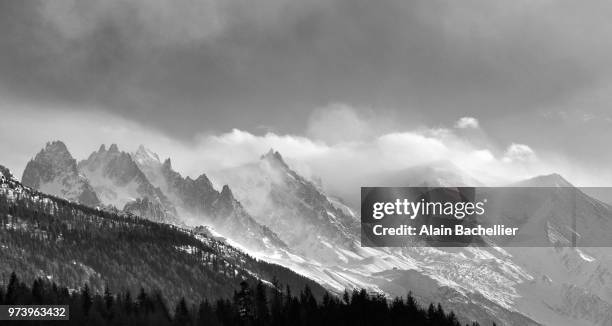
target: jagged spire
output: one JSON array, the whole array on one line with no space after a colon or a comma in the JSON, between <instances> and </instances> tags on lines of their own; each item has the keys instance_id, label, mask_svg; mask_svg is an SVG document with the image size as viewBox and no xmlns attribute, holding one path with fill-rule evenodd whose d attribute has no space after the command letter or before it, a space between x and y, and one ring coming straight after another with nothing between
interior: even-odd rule
<instances>
[{"instance_id":1,"label":"jagged spire","mask_svg":"<svg viewBox=\"0 0 612 326\"><path fill-rule=\"evenodd\" d=\"M172 167L171 163L171 159L168 157L165 161L164 159L163 165L162 167L166 169L171 169Z\"/></svg>"},{"instance_id":2,"label":"jagged spire","mask_svg":"<svg viewBox=\"0 0 612 326\"><path fill-rule=\"evenodd\" d=\"M109 152L119 152L118 147L114 142L113 145L112 143L109 149Z\"/></svg>"},{"instance_id":3,"label":"jagged spire","mask_svg":"<svg viewBox=\"0 0 612 326\"><path fill-rule=\"evenodd\" d=\"M195 180L197 184L204 185L208 189L212 189L213 187L212 183L208 177L207 178L206 174L202 174Z\"/></svg>"},{"instance_id":4,"label":"jagged spire","mask_svg":"<svg viewBox=\"0 0 612 326\"><path fill-rule=\"evenodd\" d=\"M98 152L101 153L106 151L106 149L105 144L102 144L99 149Z\"/></svg>"},{"instance_id":5,"label":"jagged spire","mask_svg":"<svg viewBox=\"0 0 612 326\"><path fill-rule=\"evenodd\" d=\"M73 159L65 144L61 141L57 140L55 141L47 142L45 147L38 153L34 159L39 161L42 160L53 160L68 161Z\"/></svg>"},{"instance_id":6,"label":"jagged spire","mask_svg":"<svg viewBox=\"0 0 612 326\"><path fill-rule=\"evenodd\" d=\"M132 154L132 158L136 161L141 164L150 164L152 163L157 164L161 164L161 162L158 155L152 151L141 144L136 151Z\"/></svg>"},{"instance_id":7,"label":"jagged spire","mask_svg":"<svg viewBox=\"0 0 612 326\"><path fill-rule=\"evenodd\" d=\"M233 195L231 190L228 185L224 185L220 194L221 197L224 198L230 199L233 198Z\"/></svg>"},{"instance_id":8,"label":"jagged spire","mask_svg":"<svg viewBox=\"0 0 612 326\"><path fill-rule=\"evenodd\" d=\"M261 156L261 159L279 163L284 167L288 168L288 166L283 159L282 155L277 151L275 151L272 147L267 153Z\"/></svg>"},{"instance_id":9,"label":"jagged spire","mask_svg":"<svg viewBox=\"0 0 612 326\"><path fill-rule=\"evenodd\" d=\"M45 153L57 153L62 155L66 155L66 154L70 156L69 152L66 145L61 141L57 140L53 141L51 141L46 143L45 148L41 150L39 154Z\"/></svg>"},{"instance_id":10,"label":"jagged spire","mask_svg":"<svg viewBox=\"0 0 612 326\"><path fill-rule=\"evenodd\" d=\"M58 140L54 140L56 141L47 142L46 147L64 148L65 149L67 148L65 144L62 141Z\"/></svg>"}]
</instances>

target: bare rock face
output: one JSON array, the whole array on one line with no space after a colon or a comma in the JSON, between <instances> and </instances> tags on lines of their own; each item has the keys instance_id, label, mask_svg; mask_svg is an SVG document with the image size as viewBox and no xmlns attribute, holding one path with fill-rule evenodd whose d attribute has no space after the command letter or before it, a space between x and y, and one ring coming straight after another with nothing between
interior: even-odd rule
<instances>
[{"instance_id":1,"label":"bare rock face","mask_svg":"<svg viewBox=\"0 0 612 326\"><path fill-rule=\"evenodd\" d=\"M124 206L123 211L131 213L138 216L144 217L150 220L155 222L166 223L173 222L178 225L178 221L173 221L177 218L169 213L167 209L160 203L155 201L152 201L146 197L142 199L139 198L133 201L129 202Z\"/></svg>"},{"instance_id":2,"label":"bare rock face","mask_svg":"<svg viewBox=\"0 0 612 326\"><path fill-rule=\"evenodd\" d=\"M22 178L22 183L27 186L44 192L89 206L96 206L100 204L100 200L87 179L79 174L76 161L70 153L63 142L59 141L54 141L46 144L45 148L38 153L33 160L29 161L24 171Z\"/></svg>"},{"instance_id":3,"label":"bare rock face","mask_svg":"<svg viewBox=\"0 0 612 326\"><path fill-rule=\"evenodd\" d=\"M154 187L129 154L119 150L116 144L112 144L108 150L103 144L99 150L94 152L85 160L79 162L78 167L79 172L88 178L104 204L121 208L125 207L127 203L133 204L136 200L145 198L151 203L164 211L164 215L175 217L176 213L174 206L167 198L159 188ZM156 217L161 217L158 213ZM145 215L143 216L149 218L149 216Z\"/></svg>"}]
</instances>

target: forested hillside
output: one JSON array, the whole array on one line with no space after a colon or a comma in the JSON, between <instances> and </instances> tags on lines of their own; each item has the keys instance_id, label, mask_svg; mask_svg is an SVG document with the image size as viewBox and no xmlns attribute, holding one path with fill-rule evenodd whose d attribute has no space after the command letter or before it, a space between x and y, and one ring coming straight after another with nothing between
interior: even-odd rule
<instances>
[{"instance_id":1,"label":"forested hillside","mask_svg":"<svg viewBox=\"0 0 612 326\"><path fill-rule=\"evenodd\" d=\"M10 272L15 271L28 283L37 278L45 278L72 289L77 289L88 283L92 292L102 292L105 286L122 291L127 290L134 292L143 287L148 290L160 290L170 303L174 303L183 297L189 302L229 297L242 281L253 282L260 280L268 283L275 278L284 286L288 285L296 289L308 285L316 297L323 297L324 289L316 283L283 267L258 260L224 243L179 227L152 222L127 213L99 210L44 194L23 186L11 176L6 169L0 169L0 282L7 283Z\"/></svg>"}]
</instances>

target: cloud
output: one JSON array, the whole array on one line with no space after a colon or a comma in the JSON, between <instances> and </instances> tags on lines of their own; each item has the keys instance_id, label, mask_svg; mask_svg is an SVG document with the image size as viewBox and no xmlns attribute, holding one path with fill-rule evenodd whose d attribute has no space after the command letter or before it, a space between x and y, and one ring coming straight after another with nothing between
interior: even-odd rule
<instances>
[{"instance_id":1,"label":"cloud","mask_svg":"<svg viewBox=\"0 0 612 326\"><path fill-rule=\"evenodd\" d=\"M337 103L314 111L309 123L308 136L269 132L259 135L237 129L224 133L200 136L195 141L194 151L199 153L191 159L191 165L210 171L225 169L256 161L261 154L272 148L281 152L293 167L307 177L321 178L330 190L341 192L358 189L366 176L405 170L417 166L437 165L441 162L449 162L455 166L467 177L491 184L502 184L555 170L554 168L539 160L530 146L512 143L505 151L492 147L491 142L474 141L468 137L449 128L424 126L400 131L372 132L367 130L369 125L378 125L367 120L349 105ZM197 170L190 168L192 174Z\"/></svg>"},{"instance_id":2,"label":"cloud","mask_svg":"<svg viewBox=\"0 0 612 326\"><path fill-rule=\"evenodd\" d=\"M191 162L200 167L207 167L214 177L216 170L221 170L256 161L261 154L272 148L279 151L292 167L307 178L322 180L324 187L331 193L340 195L354 203L359 194L359 187L377 182L388 182L390 179L377 179L377 176L401 175L413 167L431 166L450 170L441 173L456 173L466 180L477 180L488 185L502 185L537 175L565 171L562 165L555 166L539 159L528 145L520 144L511 144L505 151L492 147L483 147L482 142L473 142L451 128L422 126L414 129L362 136L359 140L349 141L334 139L330 141L288 134L269 133L258 135L236 129L230 132L211 136L203 136L198 142L196 162ZM335 105L329 112L331 121L346 121L346 117L354 118L349 105L339 106ZM320 120L322 131L330 126L330 120L320 117L321 112L316 112L317 119L311 120L311 130L319 130L313 124ZM358 119L354 122L359 126L362 122ZM437 178L432 175L425 178ZM386 184L375 184L382 187ZM346 126L340 123L340 127Z\"/></svg>"},{"instance_id":3,"label":"cloud","mask_svg":"<svg viewBox=\"0 0 612 326\"><path fill-rule=\"evenodd\" d=\"M131 41L129 45L133 47L146 46L161 48L171 46L181 46L215 41L235 25L244 24L255 26L262 29L274 24L280 19L280 15L287 14L294 7L299 7L304 11L307 6L291 6L291 1L281 0L264 0L253 6L243 0L182 0L178 1L152 0L103 1L59 0L57 1L41 1L38 10L43 19L66 40L84 40L95 34L97 29L104 26L111 26L120 32L123 36ZM314 0L309 6L316 6Z\"/></svg>"},{"instance_id":4,"label":"cloud","mask_svg":"<svg viewBox=\"0 0 612 326\"><path fill-rule=\"evenodd\" d=\"M536 154L528 145L512 143L507 149L502 159L502 161L509 163L514 162L532 162L536 160Z\"/></svg>"},{"instance_id":5,"label":"cloud","mask_svg":"<svg viewBox=\"0 0 612 326\"><path fill-rule=\"evenodd\" d=\"M102 144L117 143L122 151L134 151L142 143L163 158L171 157L174 168L185 175L196 177L203 173L214 175L214 172L257 161L259 157L271 148L278 150L293 168L308 178L320 178L325 188L333 193L351 196L356 195L365 182L373 182L371 177L378 174L393 175L414 167L425 166L446 166L448 162L469 179L476 179L488 185L501 185L524 178L556 172L579 184L602 185L601 180L571 160L556 154L538 153L528 145L521 143L512 143L506 147L498 148L490 142L477 142L455 128L437 125L401 129L394 131L360 134L359 139L352 141L333 141L291 133L269 132L258 134L236 128L223 133L203 133L189 140L169 137L159 131L118 116L91 110L76 113L68 109L59 109L43 111L34 108L35 104L18 106L0 101L0 109L3 113L0 123L0 152L9 154L3 156L1 164L6 165L19 177L25 165L49 140L63 140L77 160L84 159ZM326 119L323 111L316 112L310 122L311 130L323 130L330 125L330 121L345 121L358 117L354 122L358 125L367 125L350 105L344 104L328 105L331 119Z\"/></svg>"},{"instance_id":6,"label":"cloud","mask_svg":"<svg viewBox=\"0 0 612 326\"><path fill-rule=\"evenodd\" d=\"M238 128L225 133L200 134L188 141L168 137L155 130L117 116L90 110L77 113L67 109L43 111L24 105L16 107L14 103L0 103L0 107L12 107L3 115L0 148L3 152L12 152L9 166L18 172L46 141L57 139L64 140L78 159L85 158L101 144L118 143L120 148L127 151L135 150L139 144L145 144L163 157L171 156L175 167L188 175L195 176L206 171L235 167L258 159L260 155L274 148L300 167L304 173L331 179L340 174L347 178L362 174L369 174L380 170L391 171L442 160L455 161L467 166L467 170L499 162L488 148L481 148L456 134L451 129L421 127L416 129L393 132L367 132L371 123L359 116L351 106L344 104L335 104L314 112L309 124L309 136L268 132L258 135ZM508 151L515 160L524 145L512 145ZM347 132L352 137L346 137L343 132ZM355 133L349 131L357 126ZM28 126L27 131L22 126Z\"/></svg>"},{"instance_id":7,"label":"cloud","mask_svg":"<svg viewBox=\"0 0 612 326\"><path fill-rule=\"evenodd\" d=\"M470 117L462 117L455 123L455 127L461 129L475 129L479 128L479 122L476 118Z\"/></svg>"},{"instance_id":8,"label":"cloud","mask_svg":"<svg viewBox=\"0 0 612 326\"><path fill-rule=\"evenodd\" d=\"M433 123L461 114L477 116L484 125L511 110L525 112L541 107L553 108L580 92L612 79L612 47L600 43L612 30L612 24L605 14L611 5L603 0L580 5L570 1L467 1L460 4L452 1L349 0L311 1L263 0L256 4L243 0L133 0L117 1L61 0L54 1L30 0L0 2L0 49L0 86L6 91L25 98L65 104L76 109L94 103L97 110L104 110L161 130L172 137L191 138L204 129L220 132L234 128L253 131L260 125L268 125L283 133L300 133L312 109L336 101L350 103L358 107L397 108L400 125L414 120L413 109L429 117Z\"/></svg>"}]
</instances>

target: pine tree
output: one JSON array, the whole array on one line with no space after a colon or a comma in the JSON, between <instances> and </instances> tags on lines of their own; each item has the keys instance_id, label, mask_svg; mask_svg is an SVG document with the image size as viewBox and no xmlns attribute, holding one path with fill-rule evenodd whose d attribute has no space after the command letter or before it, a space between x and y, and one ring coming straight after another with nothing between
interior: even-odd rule
<instances>
[{"instance_id":1,"label":"pine tree","mask_svg":"<svg viewBox=\"0 0 612 326\"><path fill-rule=\"evenodd\" d=\"M181 298L175 310L174 320L174 324L178 326L184 326L191 325L191 318L187 304L184 298Z\"/></svg>"},{"instance_id":2,"label":"pine tree","mask_svg":"<svg viewBox=\"0 0 612 326\"><path fill-rule=\"evenodd\" d=\"M198 321L197 326L219 326L221 325L215 313L213 308L207 300L205 300L199 305L198 314Z\"/></svg>"},{"instance_id":3,"label":"pine tree","mask_svg":"<svg viewBox=\"0 0 612 326\"><path fill-rule=\"evenodd\" d=\"M13 271L10 276L9 282L7 288L5 300L6 305L7 304L16 304L17 302L18 289L19 285L19 281L15 272Z\"/></svg>"},{"instance_id":4,"label":"pine tree","mask_svg":"<svg viewBox=\"0 0 612 326\"><path fill-rule=\"evenodd\" d=\"M271 316L271 324L274 326L278 326L283 324L283 294L280 289L280 285L278 280L275 276L272 282L273 286L272 291L272 296L270 312Z\"/></svg>"},{"instance_id":5,"label":"pine tree","mask_svg":"<svg viewBox=\"0 0 612 326\"><path fill-rule=\"evenodd\" d=\"M33 281L32 290L33 303L36 304L42 304L43 302L43 298L44 294L43 291L42 281L41 281L37 279Z\"/></svg>"},{"instance_id":6,"label":"pine tree","mask_svg":"<svg viewBox=\"0 0 612 326\"><path fill-rule=\"evenodd\" d=\"M270 320L270 316L268 308L268 303L266 291L266 288L261 280L256 284L255 295L255 303L254 307L255 309L254 313L255 325L268 325Z\"/></svg>"},{"instance_id":7,"label":"pine tree","mask_svg":"<svg viewBox=\"0 0 612 326\"><path fill-rule=\"evenodd\" d=\"M70 320L61 324L68 326L77 325L160 325L203 325L212 326L231 325L246 326L255 324L262 325L294 325L298 326L323 325L364 325L461 326L454 312L445 313L441 305L430 304L427 310L422 310L410 292L405 299L397 298L390 302L383 296L369 294L364 290L354 290L348 304L344 301L327 293L320 304L307 286L298 297L291 296L291 290L286 291L289 295L275 297L280 291L275 288L268 288L260 281L252 292L246 281L236 293L234 302L224 299L219 299L214 306L205 300L200 303L197 311L190 309L186 299L182 298L177 304L172 319L166 308L163 297L159 291L150 294L144 289L140 290L135 305L128 291L117 295L115 300L107 286L103 294L92 292L90 285L84 286L81 291L69 293L67 287L60 287L43 279L36 279L30 287L20 282L17 276L13 275L6 289L0 286L0 303L10 291L16 302L31 303L37 300L43 303L66 304L70 305ZM268 290L273 290L272 305L277 301L279 318L275 319L275 313L266 317ZM479 326L474 322L466 325Z\"/></svg>"},{"instance_id":8,"label":"pine tree","mask_svg":"<svg viewBox=\"0 0 612 326\"><path fill-rule=\"evenodd\" d=\"M251 291L248 283L243 280L240 284L241 288L239 292L235 294L235 304L237 305L240 318L244 321L247 325L252 323L253 317L253 300Z\"/></svg>"},{"instance_id":9,"label":"pine tree","mask_svg":"<svg viewBox=\"0 0 612 326\"><path fill-rule=\"evenodd\" d=\"M86 283L81 292L82 312L83 310L84 315L88 315L90 308L92 305L92 300L90 292L89 287Z\"/></svg>"},{"instance_id":10,"label":"pine tree","mask_svg":"<svg viewBox=\"0 0 612 326\"><path fill-rule=\"evenodd\" d=\"M111 293L109 288L108 285L106 285L104 291L104 301L106 308L106 309L110 311L113 305L114 299L114 298Z\"/></svg>"}]
</instances>

